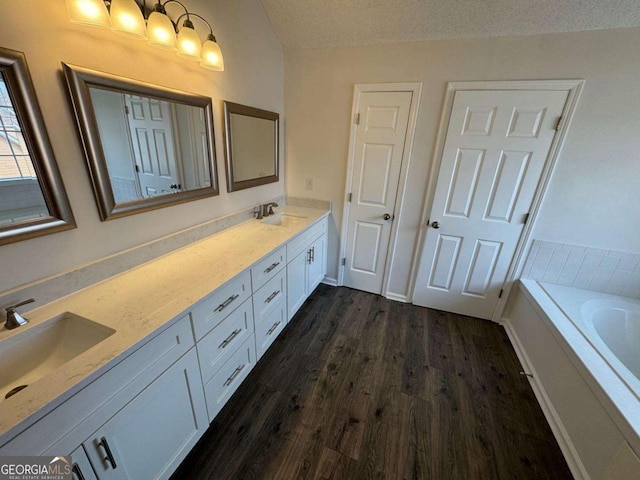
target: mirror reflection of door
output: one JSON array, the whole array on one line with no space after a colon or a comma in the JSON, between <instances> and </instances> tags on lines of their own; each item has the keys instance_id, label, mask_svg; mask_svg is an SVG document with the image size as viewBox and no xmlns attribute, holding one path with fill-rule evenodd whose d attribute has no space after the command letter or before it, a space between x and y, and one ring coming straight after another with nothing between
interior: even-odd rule
<instances>
[{"instance_id":1,"label":"mirror reflection of door","mask_svg":"<svg viewBox=\"0 0 640 480\"><path fill-rule=\"evenodd\" d=\"M207 133L207 126L204 109L158 99L100 88L90 87L90 93L115 202L119 203L202 188L211 186Z\"/></svg>"},{"instance_id":2,"label":"mirror reflection of door","mask_svg":"<svg viewBox=\"0 0 640 480\"><path fill-rule=\"evenodd\" d=\"M124 99L128 122L137 178L143 198L147 198L181 191L181 176L179 172L180 163L174 141L174 131L173 110L168 102L156 99L134 95L125 94Z\"/></svg>"},{"instance_id":3,"label":"mirror reflection of door","mask_svg":"<svg viewBox=\"0 0 640 480\"><path fill-rule=\"evenodd\" d=\"M0 225L10 224L32 219L49 216L49 212L35 171L15 108L12 102L2 73L0 71Z\"/></svg>"}]
</instances>

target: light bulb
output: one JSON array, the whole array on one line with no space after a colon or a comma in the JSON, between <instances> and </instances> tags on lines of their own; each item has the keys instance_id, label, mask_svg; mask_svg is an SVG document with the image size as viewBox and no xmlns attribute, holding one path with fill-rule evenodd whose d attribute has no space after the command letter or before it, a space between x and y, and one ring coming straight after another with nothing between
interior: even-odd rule
<instances>
[{"instance_id":1,"label":"light bulb","mask_svg":"<svg viewBox=\"0 0 640 480\"><path fill-rule=\"evenodd\" d=\"M146 28L143 16L139 6L134 0L112 0L110 10L112 29L117 33L142 39L146 38Z\"/></svg>"},{"instance_id":2,"label":"light bulb","mask_svg":"<svg viewBox=\"0 0 640 480\"><path fill-rule=\"evenodd\" d=\"M176 36L173 24L167 15L157 11L150 13L147 24L147 31L149 42L152 45L156 47L165 49L176 50Z\"/></svg>"},{"instance_id":3,"label":"light bulb","mask_svg":"<svg viewBox=\"0 0 640 480\"><path fill-rule=\"evenodd\" d=\"M201 48L202 48L199 36L194 29L192 22L186 20L179 31L177 39L178 55L182 57L197 61L201 61Z\"/></svg>"},{"instance_id":4,"label":"light bulb","mask_svg":"<svg viewBox=\"0 0 640 480\"><path fill-rule=\"evenodd\" d=\"M224 71L224 63L222 53L219 46L212 35L210 34L202 47L202 59L200 65L204 68L216 71Z\"/></svg>"},{"instance_id":5,"label":"light bulb","mask_svg":"<svg viewBox=\"0 0 640 480\"><path fill-rule=\"evenodd\" d=\"M74 23L96 26L109 26L110 22L109 15L105 4L103 0L66 0L66 4L69 20Z\"/></svg>"}]
</instances>

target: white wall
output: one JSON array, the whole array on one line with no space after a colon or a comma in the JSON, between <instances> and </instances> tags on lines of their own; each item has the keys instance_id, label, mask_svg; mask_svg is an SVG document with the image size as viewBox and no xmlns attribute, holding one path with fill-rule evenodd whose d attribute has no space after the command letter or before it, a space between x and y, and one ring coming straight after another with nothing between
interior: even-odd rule
<instances>
[{"instance_id":1,"label":"white wall","mask_svg":"<svg viewBox=\"0 0 640 480\"><path fill-rule=\"evenodd\" d=\"M260 0L185 0L185 5L211 22L225 58L225 72L213 72L200 68L197 63L182 59L172 53L150 47L144 42L121 37L108 30L75 25L68 21L64 1L23 0L2 2L0 21L0 46L25 53L49 135L78 226L73 230L0 247L0 292L5 291L73 267L152 240L240 209L248 207L284 194L284 181L230 194L226 192L223 146L223 118L222 101L226 100L284 113L283 58L282 49L272 30ZM61 71L60 61L168 87L212 97L213 102L218 175L221 192L220 196L179 205L106 222L100 221ZM194 19L198 31L207 33Z\"/></svg>"},{"instance_id":2,"label":"white wall","mask_svg":"<svg viewBox=\"0 0 640 480\"><path fill-rule=\"evenodd\" d=\"M397 256L392 267L389 292L406 296L421 215L447 81L559 79L578 78L587 81L533 236L540 239L628 251L640 252L640 102L640 28L578 33L449 41L420 42L379 46L285 51L287 190L288 195L326 199L334 202L334 234L329 243L328 277L338 277L338 238L344 197L353 87L355 83L401 82L412 81L424 82L405 203L400 225ZM306 177L314 178L314 191L305 190Z\"/></svg>"}]
</instances>

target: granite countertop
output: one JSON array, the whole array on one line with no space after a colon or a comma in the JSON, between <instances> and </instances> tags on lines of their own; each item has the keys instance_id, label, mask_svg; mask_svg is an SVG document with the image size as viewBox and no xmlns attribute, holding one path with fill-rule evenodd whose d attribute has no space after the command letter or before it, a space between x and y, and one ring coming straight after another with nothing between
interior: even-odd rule
<instances>
[{"instance_id":1,"label":"granite countertop","mask_svg":"<svg viewBox=\"0 0 640 480\"><path fill-rule=\"evenodd\" d=\"M291 215L283 225L271 225L251 220L189 245L24 314L30 324L11 331L0 330L0 349L2 340L26 331L47 320L67 311L114 329L115 333L9 399L1 399L0 420L0 446L70 397L153 337L158 332L169 326L196 303L239 273L243 271L317 221L329 214L328 210L288 206L278 210Z\"/></svg>"}]
</instances>

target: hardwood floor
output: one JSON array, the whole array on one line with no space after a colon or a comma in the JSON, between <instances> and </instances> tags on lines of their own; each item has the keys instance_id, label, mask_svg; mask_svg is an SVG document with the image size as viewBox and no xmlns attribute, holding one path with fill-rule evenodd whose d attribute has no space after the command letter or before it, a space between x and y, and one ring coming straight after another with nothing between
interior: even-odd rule
<instances>
[{"instance_id":1,"label":"hardwood floor","mask_svg":"<svg viewBox=\"0 0 640 480\"><path fill-rule=\"evenodd\" d=\"M510 479L568 479L572 477L525 377L520 375L520 365L502 327L490 322L395 302L361 291L320 285L261 360L171 479Z\"/></svg>"}]
</instances>

